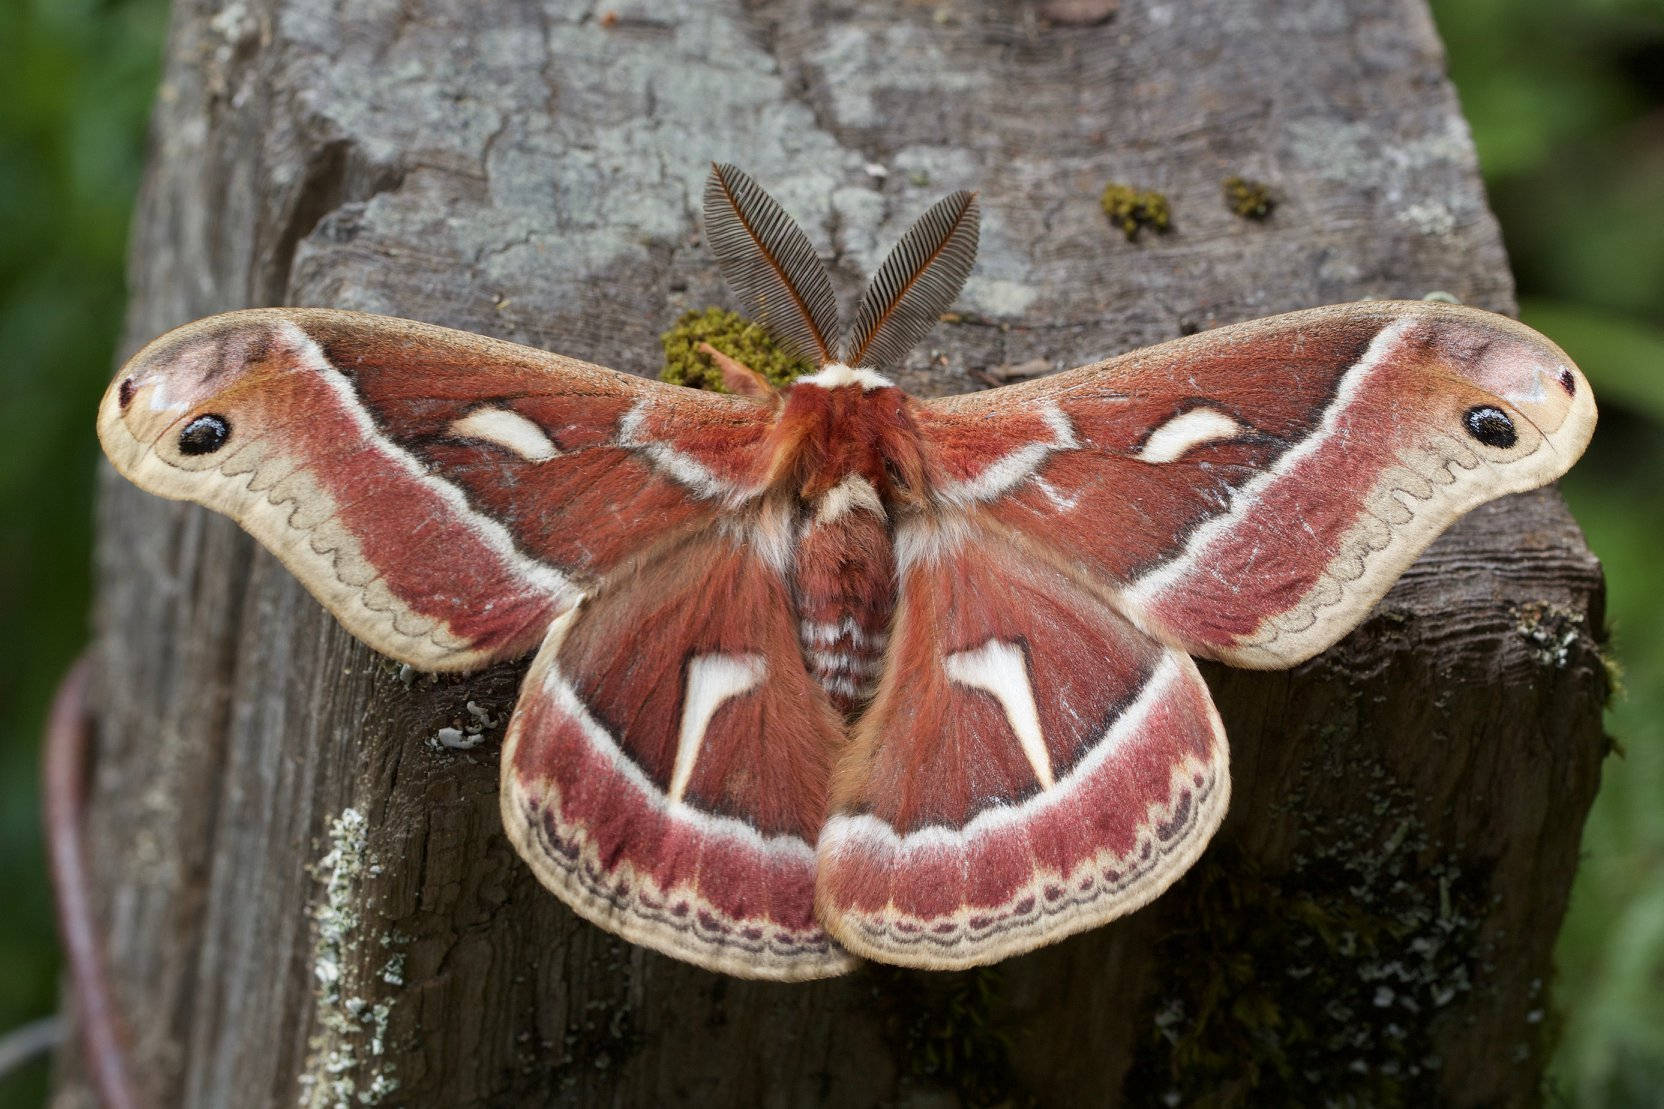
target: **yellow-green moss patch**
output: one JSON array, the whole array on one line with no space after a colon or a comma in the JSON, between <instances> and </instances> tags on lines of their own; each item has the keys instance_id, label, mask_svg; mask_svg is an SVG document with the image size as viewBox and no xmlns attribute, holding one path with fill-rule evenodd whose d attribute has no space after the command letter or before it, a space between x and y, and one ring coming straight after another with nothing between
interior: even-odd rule
<instances>
[{"instance_id":1,"label":"yellow-green moss patch","mask_svg":"<svg viewBox=\"0 0 1664 1109\"><path fill-rule=\"evenodd\" d=\"M1113 225L1120 229L1129 241L1135 241L1141 229L1147 227L1159 232L1166 232L1170 227L1170 209L1166 196L1158 192L1140 189L1123 183L1111 182L1104 190L1100 199L1102 209Z\"/></svg>"},{"instance_id":2,"label":"yellow-green moss patch","mask_svg":"<svg viewBox=\"0 0 1664 1109\"><path fill-rule=\"evenodd\" d=\"M811 367L778 347L761 327L728 310L713 307L684 313L660 338L665 352L665 365L659 376L662 381L725 393L721 372L711 359L698 350L700 343L707 342L723 353L749 366L777 387L786 385Z\"/></svg>"},{"instance_id":3,"label":"yellow-green moss patch","mask_svg":"<svg viewBox=\"0 0 1664 1109\"><path fill-rule=\"evenodd\" d=\"M1276 200L1269 186L1262 182L1233 175L1225 178L1222 183L1224 199L1228 209L1241 218L1258 221L1266 219L1276 207Z\"/></svg>"}]
</instances>

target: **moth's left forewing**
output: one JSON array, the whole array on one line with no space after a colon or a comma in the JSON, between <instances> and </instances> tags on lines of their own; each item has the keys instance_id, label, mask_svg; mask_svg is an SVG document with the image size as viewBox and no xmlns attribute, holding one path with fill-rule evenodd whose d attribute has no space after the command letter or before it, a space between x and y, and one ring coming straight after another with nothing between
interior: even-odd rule
<instances>
[{"instance_id":1,"label":"moth's left forewing","mask_svg":"<svg viewBox=\"0 0 1664 1109\"><path fill-rule=\"evenodd\" d=\"M468 669L535 649L550 621L617 566L705 527L761 479L773 409L768 403L678 389L513 344L414 322L329 310L271 309L231 313L190 324L151 343L119 372L100 408L99 433L107 454L123 475L154 494L197 502L231 516L276 554L349 631L386 655L428 669Z\"/></svg>"},{"instance_id":2,"label":"moth's left forewing","mask_svg":"<svg viewBox=\"0 0 1664 1109\"><path fill-rule=\"evenodd\" d=\"M1550 482L1574 462L1592 434L1596 409L1587 383L1565 354L1537 333L1501 316L1444 304L1376 302L1320 309L1219 329L1036 382L924 406L921 415L937 486L956 502L1011 529L1047 556L1073 565L1144 629L1193 653L1253 667L1293 666L1344 635L1439 532L1477 503Z\"/></svg>"}]
</instances>

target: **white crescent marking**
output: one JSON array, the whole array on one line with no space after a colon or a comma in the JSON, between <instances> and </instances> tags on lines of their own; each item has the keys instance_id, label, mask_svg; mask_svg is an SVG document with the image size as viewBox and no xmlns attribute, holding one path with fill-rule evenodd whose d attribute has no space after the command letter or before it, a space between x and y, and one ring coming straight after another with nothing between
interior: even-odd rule
<instances>
[{"instance_id":1,"label":"white crescent marking","mask_svg":"<svg viewBox=\"0 0 1664 1109\"><path fill-rule=\"evenodd\" d=\"M474 410L451 424L450 433L456 437L479 440L496 444L530 462L540 463L558 456L560 452L540 427L529 419L511 410L498 407L487 407Z\"/></svg>"},{"instance_id":2,"label":"white crescent marking","mask_svg":"<svg viewBox=\"0 0 1664 1109\"><path fill-rule=\"evenodd\" d=\"M1149 463L1165 463L1175 461L1193 448L1209 441L1233 438L1242 432L1241 425L1228 415L1207 407L1198 407L1185 412L1163 423L1150 434L1142 450L1135 456L1138 461Z\"/></svg>"}]
</instances>

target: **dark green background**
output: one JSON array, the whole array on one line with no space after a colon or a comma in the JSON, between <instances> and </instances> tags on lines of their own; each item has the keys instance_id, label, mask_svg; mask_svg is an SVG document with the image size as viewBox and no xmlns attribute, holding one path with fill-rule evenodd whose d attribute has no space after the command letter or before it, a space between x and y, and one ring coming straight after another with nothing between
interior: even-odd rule
<instances>
[{"instance_id":1,"label":"dark green background","mask_svg":"<svg viewBox=\"0 0 1664 1109\"><path fill-rule=\"evenodd\" d=\"M1438 0L1434 7L1515 267L1525 319L1557 339L1584 366L1601 399L1601 428L1587 456L1563 487L1609 574L1611 631L1625 679L1607 720L1624 753L1608 761L1559 955L1555 993L1562 1022L1551 1095L1580 1105L1655 1106L1664 1090L1664 541L1664 0ZM58 965L42 868L37 788L38 732L51 686L86 637L94 403L112 369L113 343L122 316L125 230L144 152L145 122L159 71L166 11L162 0L0 0L0 368L5 434L0 439L0 624L6 643L0 690L0 1033L54 1010ZM40 1104L47 1070L38 1064L0 1081L0 1106Z\"/></svg>"}]
</instances>

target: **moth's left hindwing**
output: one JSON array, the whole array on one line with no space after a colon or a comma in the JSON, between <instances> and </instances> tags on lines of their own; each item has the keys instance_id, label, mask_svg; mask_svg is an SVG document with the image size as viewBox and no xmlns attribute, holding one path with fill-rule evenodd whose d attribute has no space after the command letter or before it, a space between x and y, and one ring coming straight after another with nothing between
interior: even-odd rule
<instances>
[{"instance_id":1,"label":"moth's left hindwing","mask_svg":"<svg viewBox=\"0 0 1664 1109\"><path fill-rule=\"evenodd\" d=\"M502 754L503 816L510 837L541 879L584 916L625 937L709 968L752 977L801 980L845 972L854 964L819 925L814 912L814 846L824 816L831 763L843 746L842 721L804 668L786 582L744 542L717 533L689 541L630 576L619 578L557 621L526 678Z\"/></svg>"},{"instance_id":2,"label":"moth's left hindwing","mask_svg":"<svg viewBox=\"0 0 1664 1109\"><path fill-rule=\"evenodd\" d=\"M277 555L351 632L384 654L427 670L469 669L533 650L554 618L619 565L708 526L722 505L759 481L773 408L762 402L677 389L509 343L413 322L334 311L297 309L238 311L200 321L156 339L127 365L103 399L98 430L107 454L124 475L152 493L196 501L230 515Z\"/></svg>"}]
</instances>

